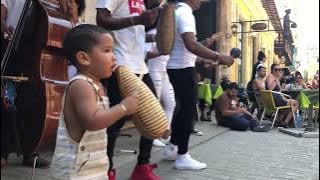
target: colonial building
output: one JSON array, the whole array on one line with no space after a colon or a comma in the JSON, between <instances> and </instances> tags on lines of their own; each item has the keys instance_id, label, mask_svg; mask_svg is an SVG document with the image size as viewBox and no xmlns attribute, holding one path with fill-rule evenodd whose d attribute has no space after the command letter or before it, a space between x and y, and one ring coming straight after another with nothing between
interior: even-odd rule
<instances>
[{"instance_id":1,"label":"colonial building","mask_svg":"<svg viewBox=\"0 0 320 180\"><path fill-rule=\"evenodd\" d=\"M234 64L229 68L221 66L212 70L211 76L212 82L219 83L220 78L225 74L228 74L231 80L244 84L250 80L251 76L252 67L256 60L258 51L264 51L267 57L267 61L266 65L269 67L274 62L280 62L280 58L274 53L276 52L274 44L278 37L278 33L272 30L282 28L282 26L275 6L272 6L274 0L203 0L201 9L194 13L196 17L198 37L199 41L211 36L213 33L220 32L225 33L224 37L217 41L212 48L219 52L228 54L231 48L236 47L240 48L242 51L241 59L237 59ZM87 8L82 18L88 23L96 24L95 0L86 0ZM251 26L258 21L255 20L270 20L268 21L262 21L267 24L267 29L272 31L251 32L252 30ZM234 24L237 25L236 33L232 33L232 28L230 27Z\"/></svg>"},{"instance_id":2,"label":"colonial building","mask_svg":"<svg viewBox=\"0 0 320 180\"><path fill-rule=\"evenodd\" d=\"M258 51L264 51L267 57L267 61L266 65L269 67L274 61L279 62L279 58L275 53L274 44L279 34L274 31L274 25L281 20L280 19L277 14L273 14L272 20L269 19L271 14L266 11L273 7L263 4L263 0L208 0L204 1L200 10L195 13L197 20L197 28L199 39L200 40L205 38L216 32L221 32L225 34L225 36L216 42L214 49L223 53L229 53L230 49L234 47L238 47L242 50L242 54L241 58L236 60L234 64L230 68L220 66L215 69L215 76L213 80L218 84L222 75L227 74L229 75L230 80L235 81L241 84L245 84L250 80L251 76L252 67L256 60ZM263 30L259 32L255 32L252 28L254 23L264 23L267 27ZM259 20L267 20L265 21L257 21Z\"/></svg>"}]
</instances>

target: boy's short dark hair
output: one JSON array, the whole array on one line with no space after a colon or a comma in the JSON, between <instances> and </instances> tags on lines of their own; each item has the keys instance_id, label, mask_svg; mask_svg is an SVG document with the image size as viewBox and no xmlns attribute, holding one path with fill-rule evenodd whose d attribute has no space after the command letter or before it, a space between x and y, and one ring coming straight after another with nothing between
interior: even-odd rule
<instances>
[{"instance_id":1,"label":"boy's short dark hair","mask_svg":"<svg viewBox=\"0 0 320 180\"><path fill-rule=\"evenodd\" d=\"M227 89L227 90L231 90L234 89L239 90L239 87L237 83L236 82L232 82L228 84Z\"/></svg>"},{"instance_id":2,"label":"boy's short dark hair","mask_svg":"<svg viewBox=\"0 0 320 180\"><path fill-rule=\"evenodd\" d=\"M101 27L94 25L87 24L83 24L71 29L65 34L63 43L63 47L65 55L71 62L71 64L75 65L77 64L76 53L80 51L87 52L88 54L92 48L92 47L98 43L98 40L102 33L103 34L108 33L106 30Z\"/></svg>"}]
</instances>

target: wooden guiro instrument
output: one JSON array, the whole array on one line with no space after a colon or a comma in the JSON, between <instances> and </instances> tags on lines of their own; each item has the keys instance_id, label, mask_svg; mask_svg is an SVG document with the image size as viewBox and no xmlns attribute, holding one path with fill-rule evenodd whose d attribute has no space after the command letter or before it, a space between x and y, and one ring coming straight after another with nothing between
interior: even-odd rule
<instances>
[{"instance_id":1,"label":"wooden guiro instrument","mask_svg":"<svg viewBox=\"0 0 320 180\"><path fill-rule=\"evenodd\" d=\"M175 39L176 26L175 21L175 5L171 3L169 3L164 5L163 4L162 8L157 26L156 44L157 44L158 51L163 55L167 55L172 51Z\"/></svg>"},{"instance_id":2,"label":"wooden guiro instrument","mask_svg":"<svg viewBox=\"0 0 320 180\"><path fill-rule=\"evenodd\" d=\"M115 72L122 97L125 98L132 95L137 94L139 98L138 112L133 115L133 122L141 134L145 137L150 139L167 138L170 134L170 130L168 130L168 123L167 118L163 109L157 98L155 97L150 89L134 74L128 69L124 66L118 66Z\"/></svg>"}]
</instances>

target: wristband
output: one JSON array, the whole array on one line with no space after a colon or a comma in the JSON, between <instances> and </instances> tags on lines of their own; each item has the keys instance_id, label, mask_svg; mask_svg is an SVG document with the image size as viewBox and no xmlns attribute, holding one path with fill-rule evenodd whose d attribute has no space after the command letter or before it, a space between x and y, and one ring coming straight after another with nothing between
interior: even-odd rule
<instances>
[{"instance_id":1,"label":"wristband","mask_svg":"<svg viewBox=\"0 0 320 180\"><path fill-rule=\"evenodd\" d=\"M119 104L122 109L127 113L125 114L128 114L128 110L127 109L124 105L120 103L121 104Z\"/></svg>"}]
</instances>

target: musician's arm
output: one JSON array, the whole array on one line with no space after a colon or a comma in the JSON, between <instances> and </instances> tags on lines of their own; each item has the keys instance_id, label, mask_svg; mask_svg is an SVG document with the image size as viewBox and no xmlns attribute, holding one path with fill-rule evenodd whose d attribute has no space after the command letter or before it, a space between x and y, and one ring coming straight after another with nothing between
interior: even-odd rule
<instances>
[{"instance_id":1,"label":"musician's arm","mask_svg":"<svg viewBox=\"0 0 320 180\"><path fill-rule=\"evenodd\" d=\"M213 44L214 40L211 38L207 38L199 43L203 44L202 45L208 48Z\"/></svg>"},{"instance_id":2,"label":"musician's arm","mask_svg":"<svg viewBox=\"0 0 320 180\"><path fill-rule=\"evenodd\" d=\"M121 18L116 18L112 16L110 11L108 9L104 8L97 8L97 24L107 30L118 30L137 25L150 25L155 23L156 19L158 16L159 12L158 12L160 9L147 10L140 15L138 16L125 17Z\"/></svg>"},{"instance_id":3,"label":"musician's arm","mask_svg":"<svg viewBox=\"0 0 320 180\"><path fill-rule=\"evenodd\" d=\"M211 59L217 61L217 60L219 53L212 51L211 50L207 48L203 45L201 43L197 42L195 34L192 32L186 32L181 35L185 45L188 50L192 53L200 57L207 59Z\"/></svg>"},{"instance_id":4,"label":"musician's arm","mask_svg":"<svg viewBox=\"0 0 320 180\"><path fill-rule=\"evenodd\" d=\"M192 53L202 58L217 61L221 64L229 65L229 66L233 64L234 60L231 56L223 55L217 52L213 51L201 44L202 43L197 42L195 34L192 32L186 32L181 35L185 45L188 50Z\"/></svg>"},{"instance_id":5,"label":"musician's arm","mask_svg":"<svg viewBox=\"0 0 320 180\"><path fill-rule=\"evenodd\" d=\"M122 18L118 18L112 17L111 12L107 9L97 9L97 17L96 15L97 20L97 24L107 30L118 30L132 26L134 26L134 24L138 24L138 16L128 17Z\"/></svg>"},{"instance_id":6,"label":"musician's arm","mask_svg":"<svg viewBox=\"0 0 320 180\"><path fill-rule=\"evenodd\" d=\"M1 6L1 34L2 36L5 31L5 27L7 26L6 23L7 13L7 9L2 3Z\"/></svg>"},{"instance_id":7,"label":"musician's arm","mask_svg":"<svg viewBox=\"0 0 320 180\"><path fill-rule=\"evenodd\" d=\"M154 42L155 42L155 34L147 34L146 37L146 41L147 43Z\"/></svg>"},{"instance_id":8,"label":"musician's arm","mask_svg":"<svg viewBox=\"0 0 320 180\"><path fill-rule=\"evenodd\" d=\"M146 56L146 60L152 59L158 57L162 55L158 52L152 52L148 51Z\"/></svg>"}]
</instances>

